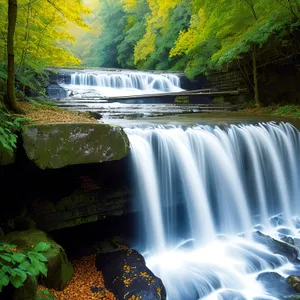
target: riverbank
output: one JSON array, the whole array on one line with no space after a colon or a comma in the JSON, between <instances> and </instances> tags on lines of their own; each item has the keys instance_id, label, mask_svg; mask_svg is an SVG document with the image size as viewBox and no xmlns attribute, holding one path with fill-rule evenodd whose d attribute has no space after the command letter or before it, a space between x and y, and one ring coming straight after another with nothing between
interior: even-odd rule
<instances>
[{"instance_id":1,"label":"riverbank","mask_svg":"<svg viewBox=\"0 0 300 300\"><path fill-rule=\"evenodd\" d=\"M97 123L97 120L86 113L81 112L77 112L66 110L60 108L55 105L51 105L47 102L43 103L35 102L34 104L27 102L20 102L20 105L25 114L23 115L27 118L30 119L32 123L37 124L41 124L64 123Z\"/></svg>"},{"instance_id":2,"label":"riverbank","mask_svg":"<svg viewBox=\"0 0 300 300\"><path fill-rule=\"evenodd\" d=\"M300 105L286 105L284 106L269 106L265 107L247 108L242 110L243 113L249 114L262 115L267 116L286 117L296 119L300 119Z\"/></svg>"}]
</instances>

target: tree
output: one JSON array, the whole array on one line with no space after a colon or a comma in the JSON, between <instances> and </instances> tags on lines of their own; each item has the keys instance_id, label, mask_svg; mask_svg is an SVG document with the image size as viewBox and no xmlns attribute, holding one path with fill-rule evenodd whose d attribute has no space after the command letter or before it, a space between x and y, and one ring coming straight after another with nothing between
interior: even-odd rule
<instances>
[{"instance_id":1,"label":"tree","mask_svg":"<svg viewBox=\"0 0 300 300\"><path fill-rule=\"evenodd\" d=\"M67 0L63 1L53 0L15 0L13 1L1 1L0 6L0 79L7 81L7 97L6 106L11 110L15 112L20 112L16 101L14 83L16 82L18 90L25 91L24 87L28 87L37 91L43 91L42 86L45 77L44 68L49 66L54 67L61 67L72 66L80 64L80 60L73 55L70 46L75 40L68 32L69 23L71 22L82 28L89 28L81 18L90 12L88 8L82 4L82 0Z\"/></svg>"},{"instance_id":2,"label":"tree","mask_svg":"<svg viewBox=\"0 0 300 300\"><path fill-rule=\"evenodd\" d=\"M21 113L21 110L18 105L16 100L15 89L15 73L14 50L14 39L15 29L17 17L17 0L8 0L8 20L7 43L7 50L8 58L7 71L8 75L7 80L7 93L6 104L7 108L16 113Z\"/></svg>"}]
</instances>

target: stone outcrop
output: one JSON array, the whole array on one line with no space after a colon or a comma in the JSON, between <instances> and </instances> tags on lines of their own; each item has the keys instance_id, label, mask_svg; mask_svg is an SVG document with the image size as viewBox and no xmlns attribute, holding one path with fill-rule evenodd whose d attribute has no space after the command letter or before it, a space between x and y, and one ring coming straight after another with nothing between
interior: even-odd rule
<instances>
[{"instance_id":1,"label":"stone outcrop","mask_svg":"<svg viewBox=\"0 0 300 300\"><path fill-rule=\"evenodd\" d=\"M34 210L32 217L39 226L48 232L62 228L71 227L87 223L98 221L110 216L119 216L129 212L129 206L128 191L121 189L112 190L106 189L101 189L88 192L75 192L68 196L61 199L56 203L49 201L39 201L34 204Z\"/></svg>"},{"instance_id":2,"label":"stone outcrop","mask_svg":"<svg viewBox=\"0 0 300 300\"><path fill-rule=\"evenodd\" d=\"M129 141L127 136L121 127L104 124L90 123L63 123L59 124L53 124L31 125L24 127L22 134L24 148L29 159L33 161L40 169L55 169L64 167L69 165L73 165L93 163L99 163L107 161L120 160L128 154L129 150Z\"/></svg>"}]
</instances>

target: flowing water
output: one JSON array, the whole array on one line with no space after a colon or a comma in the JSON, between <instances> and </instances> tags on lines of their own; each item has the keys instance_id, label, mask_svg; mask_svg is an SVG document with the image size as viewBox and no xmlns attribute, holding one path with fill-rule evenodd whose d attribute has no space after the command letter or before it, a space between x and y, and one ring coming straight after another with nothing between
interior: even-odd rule
<instances>
[{"instance_id":1,"label":"flowing water","mask_svg":"<svg viewBox=\"0 0 300 300\"><path fill-rule=\"evenodd\" d=\"M71 74L71 80L70 84L61 84L61 86L70 91L74 95L78 95L82 97L95 97L100 96L104 97L106 96L113 97L133 95L138 95L169 92L177 92L182 91L181 87L180 78L175 74L160 74L145 72L139 72L127 71L119 72L115 71L111 72L106 71L86 70L87 71L82 71Z\"/></svg>"},{"instance_id":2,"label":"flowing water","mask_svg":"<svg viewBox=\"0 0 300 300\"><path fill-rule=\"evenodd\" d=\"M255 239L253 231L258 229L267 234L278 239L289 236L295 237L299 236L297 218L300 214L300 207L297 203L300 191L299 180L300 138L298 130L289 124L269 122L254 124L218 126L200 125L186 128L171 126L129 127L125 129L130 139L132 167L134 174L133 181L136 188L135 199L143 211L142 224L145 239L139 245L144 251L148 267L164 282L169 300L192 300L201 299L246 300L284 299L271 291L257 278L271 271L276 272L285 278L289 274L297 271L284 255L275 254Z\"/></svg>"}]
</instances>

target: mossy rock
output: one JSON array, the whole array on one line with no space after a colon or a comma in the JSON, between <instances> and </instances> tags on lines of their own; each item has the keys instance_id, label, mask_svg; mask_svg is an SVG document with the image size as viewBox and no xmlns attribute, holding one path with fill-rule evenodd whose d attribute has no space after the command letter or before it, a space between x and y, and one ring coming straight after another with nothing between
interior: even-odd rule
<instances>
[{"instance_id":1,"label":"mossy rock","mask_svg":"<svg viewBox=\"0 0 300 300\"><path fill-rule=\"evenodd\" d=\"M297 276L292 275L287 278L287 283L292 286L297 293L300 293L300 277L298 276Z\"/></svg>"},{"instance_id":2,"label":"mossy rock","mask_svg":"<svg viewBox=\"0 0 300 300\"><path fill-rule=\"evenodd\" d=\"M93 163L99 163L107 161L120 160L128 154L129 150L129 141L127 136L121 127L104 124L90 123L63 123L59 124L52 124L32 125L24 126L22 132L23 146L29 159L33 161L40 169L55 169L70 165L86 164Z\"/></svg>"},{"instance_id":3,"label":"mossy rock","mask_svg":"<svg viewBox=\"0 0 300 300\"><path fill-rule=\"evenodd\" d=\"M26 252L31 250L33 245L35 245L41 242L45 242L50 244L51 248L46 252L44 254L48 261L47 265L48 273L46 278L42 277L41 276L40 281L46 288L52 288L56 290L63 290L68 283L72 279L74 272L74 270L71 264L68 260L65 252L63 248L53 240L44 232L36 229L9 233L5 236L4 240L8 243L16 245L22 251Z\"/></svg>"}]
</instances>

